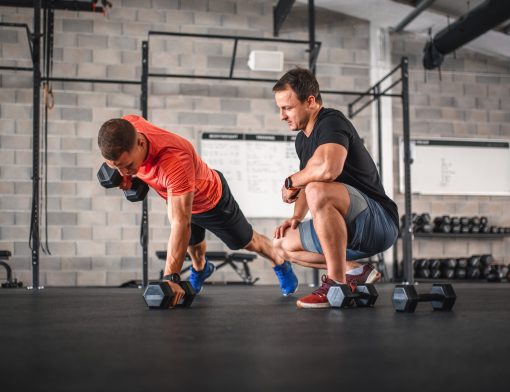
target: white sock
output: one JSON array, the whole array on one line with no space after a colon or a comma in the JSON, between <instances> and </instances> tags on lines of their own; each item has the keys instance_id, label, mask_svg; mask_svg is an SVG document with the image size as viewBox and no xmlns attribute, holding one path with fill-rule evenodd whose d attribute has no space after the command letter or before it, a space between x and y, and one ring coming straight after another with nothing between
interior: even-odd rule
<instances>
[{"instance_id":1,"label":"white sock","mask_svg":"<svg viewBox=\"0 0 510 392\"><path fill-rule=\"evenodd\" d=\"M363 266L362 266L355 268L348 271L347 270L347 274L352 275L358 275L362 273L363 271Z\"/></svg>"}]
</instances>

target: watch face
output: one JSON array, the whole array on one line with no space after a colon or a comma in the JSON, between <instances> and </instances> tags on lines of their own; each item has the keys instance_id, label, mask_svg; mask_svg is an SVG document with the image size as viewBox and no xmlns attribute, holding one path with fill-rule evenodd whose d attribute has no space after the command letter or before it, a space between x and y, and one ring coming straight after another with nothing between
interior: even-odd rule
<instances>
[{"instance_id":1,"label":"watch face","mask_svg":"<svg viewBox=\"0 0 510 392\"><path fill-rule=\"evenodd\" d=\"M170 275L170 280L175 283L179 283L180 282L180 278L179 274L175 273L174 273Z\"/></svg>"},{"instance_id":2,"label":"watch face","mask_svg":"<svg viewBox=\"0 0 510 392\"><path fill-rule=\"evenodd\" d=\"M171 273L173 274L165 275L163 278L163 280L172 281L170 282L178 283L181 281L180 276L178 273Z\"/></svg>"}]
</instances>

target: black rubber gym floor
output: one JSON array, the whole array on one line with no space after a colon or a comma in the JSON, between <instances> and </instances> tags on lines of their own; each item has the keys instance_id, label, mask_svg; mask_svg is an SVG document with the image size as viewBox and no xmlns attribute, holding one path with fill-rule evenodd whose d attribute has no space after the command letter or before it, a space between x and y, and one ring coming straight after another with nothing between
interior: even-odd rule
<instances>
[{"instance_id":1,"label":"black rubber gym floor","mask_svg":"<svg viewBox=\"0 0 510 392\"><path fill-rule=\"evenodd\" d=\"M378 391L385 390L507 391L510 359L510 284L455 284L457 302L452 312L433 312L429 303L420 303L414 314L394 313L391 303L392 284L378 284L379 298L375 309L301 310L295 307L295 298L282 298L276 286L207 286L189 309L147 310L140 289L92 288L48 288L35 293L20 289L0 289L0 388L5 391L235 391L343 391L357 389ZM418 287L419 292L429 291L430 285L423 284ZM308 293L311 289L302 285L298 294Z\"/></svg>"}]
</instances>

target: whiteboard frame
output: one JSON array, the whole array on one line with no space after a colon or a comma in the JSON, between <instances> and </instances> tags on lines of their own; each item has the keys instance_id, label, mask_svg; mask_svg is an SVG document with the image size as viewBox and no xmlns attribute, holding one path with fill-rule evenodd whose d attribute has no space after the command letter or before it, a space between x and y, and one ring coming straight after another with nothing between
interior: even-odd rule
<instances>
[{"instance_id":1,"label":"whiteboard frame","mask_svg":"<svg viewBox=\"0 0 510 392\"><path fill-rule=\"evenodd\" d=\"M246 217L252 219L286 219L292 216L294 209L294 204L286 204L281 199L281 186L271 188L270 192L273 198L271 203L265 204L258 199L255 205L248 201L248 197L244 189L237 189L236 185L236 181L229 177L221 167L216 167L213 162L204 155L203 147L204 135L209 135L208 140L229 141L246 143L251 141L277 143L291 143L293 151L293 159L294 163L290 169L282 172L288 162L284 159L281 165L274 166L275 170L280 171L278 178L282 185L286 177L298 171L299 171L299 159L295 151L295 144L296 134L276 132L225 132L203 131L199 132L198 149L201 157L208 166L212 169L220 170L225 176L228 182L233 195ZM286 148L291 147L286 144Z\"/></svg>"},{"instance_id":2,"label":"whiteboard frame","mask_svg":"<svg viewBox=\"0 0 510 392\"><path fill-rule=\"evenodd\" d=\"M410 137L410 144L411 160L414 161L416 155L415 151L416 141L438 141L444 142L446 141L459 142L466 141L464 142L498 143L504 143L508 145L507 150L510 158L510 140L502 139L463 138L420 137ZM438 195L467 196L510 196L510 190L506 192L499 192L493 191L489 192L477 191L470 192L448 191L422 191L418 192L413 190L413 164L411 164L411 193L414 195ZM405 193L404 178L404 166L403 141L403 136L399 136L399 193ZM510 177L510 166L508 169L508 174Z\"/></svg>"}]
</instances>

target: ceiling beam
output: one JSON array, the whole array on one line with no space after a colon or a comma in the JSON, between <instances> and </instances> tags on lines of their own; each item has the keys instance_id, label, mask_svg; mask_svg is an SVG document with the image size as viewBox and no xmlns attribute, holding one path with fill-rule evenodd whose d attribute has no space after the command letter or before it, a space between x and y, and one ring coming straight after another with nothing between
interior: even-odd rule
<instances>
[{"instance_id":1,"label":"ceiling beam","mask_svg":"<svg viewBox=\"0 0 510 392\"><path fill-rule=\"evenodd\" d=\"M273 27L274 29L273 34L276 38L279 34L279 31L291 10L296 0L279 0L278 4L273 8Z\"/></svg>"},{"instance_id":2,"label":"ceiling beam","mask_svg":"<svg viewBox=\"0 0 510 392\"><path fill-rule=\"evenodd\" d=\"M444 56L460 48L469 42L482 35L510 18L510 9L507 2L499 0L487 0L471 11L462 16L452 24L444 28L435 35L433 39L426 44L424 51L423 64L426 69L433 69L440 66L443 60Z\"/></svg>"},{"instance_id":3,"label":"ceiling beam","mask_svg":"<svg viewBox=\"0 0 510 392\"><path fill-rule=\"evenodd\" d=\"M56 10L70 10L74 11L97 12L103 12L103 7L98 6L94 7L92 1L80 1L72 0L68 1L64 0L43 0L40 8L48 8ZM33 8L34 4L34 0L0 0L0 6Z\"/></svg>"},{"instance_id":4,"label":"ceiling beam","mask_svg":"<svg viewBox=\"0 0 510 392\"><path fill-rule=\"evenodd\" d=\"M422 0L411 13L404 18L392 31L396 33L400 32L420 14L434 3L437 0Z\"/></svg>"}]
</instances>

